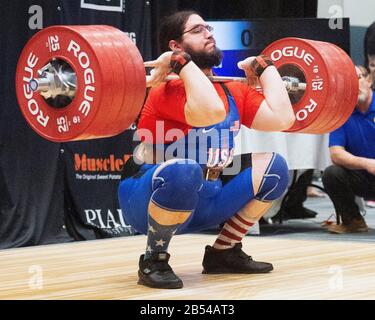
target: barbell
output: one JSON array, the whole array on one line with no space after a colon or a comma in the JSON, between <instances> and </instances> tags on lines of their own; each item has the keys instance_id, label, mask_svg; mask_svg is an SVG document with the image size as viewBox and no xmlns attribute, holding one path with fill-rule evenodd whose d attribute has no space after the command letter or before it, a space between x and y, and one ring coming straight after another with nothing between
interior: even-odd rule
<instances>
[{"instance_id":1,"label":"barbell","mask_svg":"<svg viewBox=\"0 0 375 320\"><path fill-rule=\"evenodd\" d=\"M39 135L51 141L62 142L100 138L114 136L126 130L136 119L143 105L146 94L146 72L141 55L136 46L122 31L110 26L93 25L91 26L52 26L39 31L28 41L21 54L16 70L16 94L21 111L27 122ZM296 123L286 132L327 133L341 126L348 118L356 105L358 94L358 77L350 57L340 48L331 43L297 38L283 38L271 44L261 52L270 57L277 68L286 86L296 117ZM246 82L247 78L231 77L211 77L212 82L239 81ZM169 75L165 81L175 80L177 76Z\"/></svg>"}]
</instances>

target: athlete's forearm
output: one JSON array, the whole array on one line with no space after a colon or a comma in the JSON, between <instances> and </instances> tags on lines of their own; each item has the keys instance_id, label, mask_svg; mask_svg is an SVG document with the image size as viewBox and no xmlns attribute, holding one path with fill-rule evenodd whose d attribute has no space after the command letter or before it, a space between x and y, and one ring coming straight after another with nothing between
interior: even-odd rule
<instances>
[{"instance_id":1,"label":"athlete's forearm","mask_svg":"<svg viewBox=\"0 0 375 320\"><path fill-rule=\"evenodd\" d=\"M295 116L293 110L287 91L279 73L274 65L266 68L262 74L259 79L262 87L265 98L269 107L277 118L280 120L278 121L285 123L285 127L288 128L293 124L295 120Z\"/></svg>"},{"instance_id":2,"label":"athlete's forearm","mask_svg":"<svg viewBox=\"0 0 375 320\"><path fill-rule=\"evenodd\" d=\"M212 83L202 71L197 67L195 63L190 62L182 69L179 75L184 83L186 93L187 101L185 108L185 113L188 123L195 126L206 126L223 121L226 115L224 105Z\"/></svg>"}]
</instances>

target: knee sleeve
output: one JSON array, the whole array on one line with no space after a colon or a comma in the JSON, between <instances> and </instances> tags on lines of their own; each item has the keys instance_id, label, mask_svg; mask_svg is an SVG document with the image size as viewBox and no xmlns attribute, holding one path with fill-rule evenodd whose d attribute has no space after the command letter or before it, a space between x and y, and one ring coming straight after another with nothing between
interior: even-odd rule
<instances>
[{"instance_id":1,"label":"knee sleeve","mask_svg":"<svg viewBox=\"0 0 375 320\"><path fill-rule=\"evenodd\" d=\"M274 153L268 166L265 172L259 188L258 192L255 196L256 199L262 201L272 201L282 196L288 185L289 181L288 167L284 158L278 154Z\"/></svg>"},{"instance_id":2,"label":"knee sleeve","mask_svg":"<svg viewBox=\"0 0 375 320\"><path fill-rule=\"evenodd\" d=\"M201 167L197 162L187 159L174 159L165 162L156 169L152 178L152 188L153 192L151 199L157 206L173 211L192 211L196 206L199 198L198 194L203 182L203 176Z\"/></svg>"}]
</instances>

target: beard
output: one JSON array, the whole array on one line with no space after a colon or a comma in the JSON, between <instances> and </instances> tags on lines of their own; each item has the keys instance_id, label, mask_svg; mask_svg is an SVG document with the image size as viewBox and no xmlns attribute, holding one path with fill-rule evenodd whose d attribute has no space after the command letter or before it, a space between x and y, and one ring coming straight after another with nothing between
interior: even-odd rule
<instances>
[{"instance_id":1,"label":"beard","mask_svg":"<svg viewBox=\"0 0 375 320\"><path fill-rule=\"evenodd\" d=\"M185 46L184 51L190 55L193 62L201 69L210 69L221 64L222 59L223 55L222 51L217 47L215 46L213 51L209 52L205 51L195 51L189 46Z\"/></svg>"}]
</instances>

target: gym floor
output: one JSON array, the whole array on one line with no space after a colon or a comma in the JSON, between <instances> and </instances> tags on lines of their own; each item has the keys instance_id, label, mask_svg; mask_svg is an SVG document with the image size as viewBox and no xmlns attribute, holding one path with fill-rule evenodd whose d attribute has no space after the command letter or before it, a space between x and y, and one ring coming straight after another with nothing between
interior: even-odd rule
<instances>
[{"instance_id":1,"label":"gym floor","mask_svg":"<svg viewBox=\"0 0 375 320\"><path fill-rule=\"evenodd\" d=\"M219 300L238 299L245 300L270 299L375 299L375 258L373 246L375 229L375 209L368 209L366 219L372 230L367 234L337 235L328 234L320 225L334 211L328 198L309 198L304 205L320 213L315 219L286 221L282 224L262 225L260 236L247 236L243 241L244 251L252 255L256 260L273 262L275 270L269 274L257 275L203 275L201 264L205 245L213 243L217 235L210 233L181 235L174 238L170 245L171 265L184 282L184 288L179 290L167 290L153 289L137 285L137 267L139 256L145 247L146 237L142 235L112 239L88 241L2 250L0 252L0 299L108 299L145 300L154 299Z\"/></svg>"}]
</instances>

